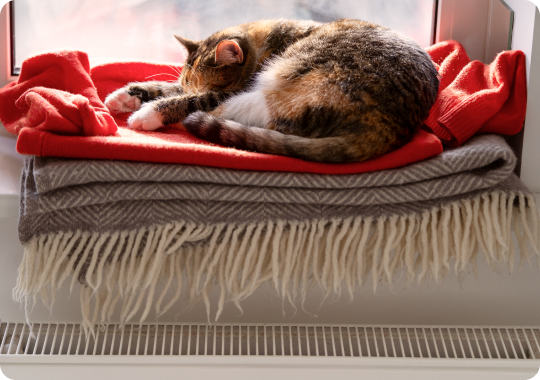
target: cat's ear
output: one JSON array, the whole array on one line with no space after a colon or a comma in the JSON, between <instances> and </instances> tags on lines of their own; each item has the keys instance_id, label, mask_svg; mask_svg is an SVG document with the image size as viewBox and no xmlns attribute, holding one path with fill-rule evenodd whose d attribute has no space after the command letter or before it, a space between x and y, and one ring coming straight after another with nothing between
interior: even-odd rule
<instances>
[{"instance_id":1,"label":"cat's ear","mask_svg":"<svg viewBox=\"0 0 540 380\"><path fill-rule=\"evenodd\" d=\"M195 41L185 38L175 35L173 36L187 49L188 53L189 54L190 54L197 50L199 46L199 42Z\"/></svg>"},{"instance_id":2,"label":"cat's ear","mask_svg":"<svg viewBox=\"0 0 540 380\"><path fill-rule=\"evenodd\" d=\"M243 52L238 43L232 40L224 40L219 43L216 48L215 58L216 64L227 64L242 63L244 58Z\"/></svg>"}]
</instances>

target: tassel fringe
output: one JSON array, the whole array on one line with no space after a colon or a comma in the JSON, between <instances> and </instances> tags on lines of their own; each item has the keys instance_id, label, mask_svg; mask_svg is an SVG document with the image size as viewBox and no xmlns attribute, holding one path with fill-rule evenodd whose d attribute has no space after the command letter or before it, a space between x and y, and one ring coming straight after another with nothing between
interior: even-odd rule
<instances>
[{"instance_id":1,"label":"tassel fringe","mask_svg":"<svg viewBox=\"0 0 540 380\"><path fill-rule=\"evenodd\" d=\"M452 268L457 275L463 275L470 264L475 272L478 250L493 269L505 264L512 273L517 244L520 255L520 267L526 261L531 264L529 252L540 256L540 230L538 212L533 195L495 192L452 203L417 215L382 217L375 219L362 217L321 221L272 221L255 224L238 224L197 225L181 222L129 231L109 233L94 233L78 231L64 232L36 237L26 244L17 284L13 292L14 299L25 304L27 316L39 297L50 308L54 305L56 293L71 275L70 290L79 282L84 327L88 333L96 323L107 323L119 308L121 323L125 323L141 312L140 323L153 311L158 317L166 312L184 295L188 306L202 299L210 319L211 309L209 294L216 283L221 291L214 320L219 318L227 301L232 301L237 307L263 283L269 281L278 294L294 306L299 302L303 306L308 292L315 286L322 288L325 298L332 294L339 297L344 285L352 300L356 286L363 286L371 273L374 291L380 283L391 285L398 274L405 274L409 284L433 278L438 284ZM185 275L188 288L183 289Z\"/></svg>"}]
</instances>

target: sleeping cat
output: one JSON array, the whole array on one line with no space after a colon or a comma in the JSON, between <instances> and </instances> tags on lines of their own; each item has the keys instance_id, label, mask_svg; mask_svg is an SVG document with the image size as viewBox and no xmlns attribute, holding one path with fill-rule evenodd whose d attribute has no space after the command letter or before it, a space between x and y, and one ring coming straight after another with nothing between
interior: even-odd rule
<instances>
[{"instance_id":1,"label":"sleeping cat","mask_svg":"<svg viewBox=\"0 0 540 380\"><path fill-rule=\"evenodd\" d=\"M300 158L305 160L325 162L343 162L360 161L379 156L405 144L422 124L437 96L439 83L438 74L428 54L413 41L383 26L356 20L344 19L324 24L308 21L272 20L247 23L217 32L202 42L176 37L185 47L189 54L177 83L153 82L131 83L109 95L104 102L111 112L134 112L127 121L130 128L150 131L168 125L180 127L205 140L228 147Z\"/></svg>"}]
</instances>

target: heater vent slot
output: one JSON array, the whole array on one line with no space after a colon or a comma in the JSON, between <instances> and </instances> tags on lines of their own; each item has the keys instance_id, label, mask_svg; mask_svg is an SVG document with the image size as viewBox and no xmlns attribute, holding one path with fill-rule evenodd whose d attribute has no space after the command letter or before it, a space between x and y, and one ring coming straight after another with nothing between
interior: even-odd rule
<instances>
[{"instance_id":1,"label":"heater vent slot","mask_svg":"<svg viewBox=\"0 0 540 380\"><path fill-rule=\"evenodd\" d=\"M103 355L107 356L136 355L184 356L189 355L212 355L309 356L412 358L508 359L540 359L540 328L464 326L457 327L431 326L369 326L347 325L269 324L127 324L122 328L116 324L102 326L86 337L80 325L71 323L35 323L31 328L26 323L0 323L0 355Z\"/></svg>"}]
</instances>

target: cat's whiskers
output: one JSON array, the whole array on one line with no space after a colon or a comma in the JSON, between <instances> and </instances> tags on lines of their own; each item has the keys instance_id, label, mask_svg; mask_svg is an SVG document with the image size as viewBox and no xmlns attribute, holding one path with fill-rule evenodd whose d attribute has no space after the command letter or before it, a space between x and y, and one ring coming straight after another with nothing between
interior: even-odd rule
<instances>
[{"instance_id":1,"label":"cat's whiskers","mask_svg":"<svg viewBox=\"0 0 540 380\"><path fill-rule=\"evenodd\" d=\"M181 70L174 66L172 66L176 64L175 63L170 61L170 60L162 58L160 58L160 62L161 61L170 68L177 73L178 73L179 77L181 74Z\"/></svg>"},{"instance_id":2,"label":"cat's whiskers","mask_svg":"<svg viewBox=\"0 0 540 380\"><path fill-rule=\"evenodd\" d=\"M165 73L156 73L158 74L151 75L146 77L145 79L146 79L160 75L165 75L172 76L172 77L177 79L178 81L178 78L171 74Z\"/></svg>"},{"instance_id":3,"label":"cat's whiskers","mask_svg":"<svg viewBox=\"0 0 540 380\"><path fill-rule=\"evenodd\" d=\"M167 64L167 66L177 73L179 77L181 75L181 71L175 67L171 65Z\"/></svg>"}]
</instances>

